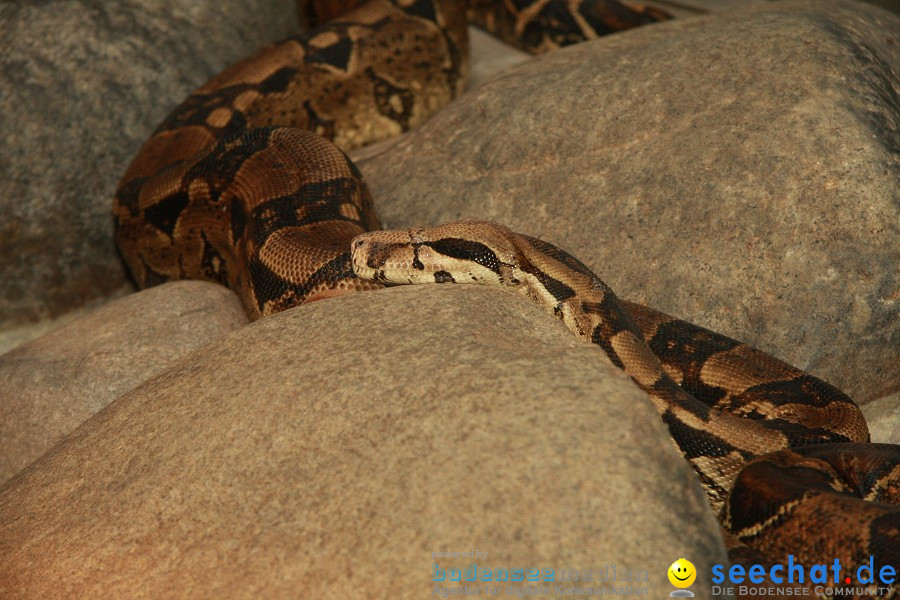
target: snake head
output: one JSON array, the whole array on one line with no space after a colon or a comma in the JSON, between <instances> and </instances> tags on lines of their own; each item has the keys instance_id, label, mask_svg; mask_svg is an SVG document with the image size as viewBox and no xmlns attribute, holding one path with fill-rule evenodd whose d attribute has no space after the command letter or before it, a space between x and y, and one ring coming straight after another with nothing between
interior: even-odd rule
<instances>
[{"instance_id":1,"label":"snake head","mask_svg":"<svg viewBox=\"0 0 900 600\"><path fill-rule=\"evenodd\" d=\"M356 237L351 243L352 266L354 271L360 278L398 284L419 283L469 283L493 285L516 285L520 282L516 275L521 257L512 232L504 226L484 221L457 221L429 229L391 230L369 232Z\"/></svg>"}]
</instances>

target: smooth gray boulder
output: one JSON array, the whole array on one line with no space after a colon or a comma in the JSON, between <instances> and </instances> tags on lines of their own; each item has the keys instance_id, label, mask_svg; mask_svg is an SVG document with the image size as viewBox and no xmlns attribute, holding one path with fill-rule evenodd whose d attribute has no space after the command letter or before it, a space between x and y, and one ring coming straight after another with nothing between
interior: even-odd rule
<instances>
[{"instance_id":1,"label":"smooth gray boulder","mask_svg":"<svg viewBox=\"0 0 900 600\"><path fill-rule=\"evenodd\" d=\"M195 280L165 284L112 302L56 330L0 356L0 482L5 481L106 405L150 377L164 370L191 352L247 323L247 318L235 294L220 285Z\"/></svg>"},{"instance_id":2,"label":"smooth gray boulder","mask_svg":"<svg viewBox=\"0 0 900 600\"><path fill-rule=\"evenodd\" d=\"M296 5L290 0L243 2L156 0L84 0L76 2L4 2L0 9L0 159L0 328L57 315L118 290L128 281L113 241L112 201L116 185L141 144L179 101L223 67L298 29Z\"/></svg>"},{"instance_id":3,"label":"smooth gray boulder","mask_svg":"<svg viewBox=\"0 0 900 600\"><path fill-rule=\"evenodd\" d=\"M206 347L112 403L0 488L0 593L3 597L232 598L355 597L421 598L454 583L434 581L435 568L555 569L555 585L574 586L562 579L564 570L595 571L594 587L646 587L646 597L661 597L671 589L665 574L674 557L687 554L700 572L698 597L708 597L710 566L726 561L718 527L693 471L681 457L647 397L595 347L576 340L560 323L524 298L498 289L443 286L400 288L345 296L293 309L256 322ZM442 557L432 553L478 549L486 558ZM618 580L598 581L604 564L618 569Z\"/></svg>"},{"instance_id":4,"label":"smooth gray boulder","mask_svg":"<svg viewBox=\"0 0 900 600\"><path fill-rule=\"evenodd\" d=\"M857 2L784 1L649 26L552 53L512 69L465 96L385 152L360 164L386 227L436 224L465 217L494 220L564 247L595 270L621 297L640 302L753 344L840 387L862 403L899 388L900 321L897 317L897 266L900 262L900 102L900 45L890 42L900 27L900 16Z\"/></svg>"}]
</instances>

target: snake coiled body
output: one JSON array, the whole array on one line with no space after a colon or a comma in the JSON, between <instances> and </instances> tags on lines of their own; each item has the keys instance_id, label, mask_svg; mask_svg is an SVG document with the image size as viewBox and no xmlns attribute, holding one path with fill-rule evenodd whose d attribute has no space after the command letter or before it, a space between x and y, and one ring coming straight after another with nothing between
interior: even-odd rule
<instances>
[{"instance_id":1,"label":"snake coiled body","mask_svg":"<svg viewBox=\"0 0 900 600\"><path fill-rule=\"evenodd\" d=\"M307 302L354 290L376 289L387 283L477 283L503 286L526 294L558 317L581 339L597 345L649 395L682 453L694 467L724 527L771 562L783 562L787 553L810 565L839 560L857 566L874 554L879 564L900 565L900 454L896 446L869 444L866 426L858 407L838 389L746 345L642 306L621 301L581 262L551 244L487 222L461 222L427 230L364 233L378 228L372 198L358 170L336 145L345 150L412 128L461 91L466 71L466 4L460 0L375 0L306 34L267 48L222 72L177 107L144 145L124 175L116 195L117 243L141 287L172 279L193 278L222 282L238 292L250 318L258 318ZM547 49L582 38L663 18L649 11L598 12L607 2L474 3L470 13L496 31L533 49ZM495 7L518 7L511 14Z\"/></svg>"},{"instance_id":2,"label":"snake coiled body","mask_svg":"<svg viewBox=\"0 0 900 600\"><path fill-rule=\"evenodd\" d=\"M172 279L202 279L223 282L239 293L251 319L264 316L337 291L375 287L352 277L347 249L354 235L378 226L369 193L356 168L325 137L347 150L414 127L460 91L465 73L466 20L463 2L413 2L406 11L385 0L376 0L319 29L269 47L220 73L175 109L142 148L124 175L116 195L117 243L139 285L150 285ZM399 60L392 49L417 48L417 62Z\"/></svg>"}]
</instances>

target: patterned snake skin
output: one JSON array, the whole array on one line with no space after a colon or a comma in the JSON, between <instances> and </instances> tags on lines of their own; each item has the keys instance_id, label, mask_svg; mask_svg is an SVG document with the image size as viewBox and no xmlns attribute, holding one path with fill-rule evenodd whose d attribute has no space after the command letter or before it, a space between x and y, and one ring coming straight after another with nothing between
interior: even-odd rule
<instances>
[{"instance_id":1,"label":"patterned snake skin","mask_svg":"<svg viewBox=\"0 0 900 600\"><path fill-rule=\"evenodd\" d=\"M469 17L523 47L537 52L667 17L649 9L631 10L612 2L527 0L465 3L461 0L374 0L356 8L353 0L309 4L310 15L326 22L314 30L266 48L220 73L175 108L141 149L122 179L114 201L118 245L139 286L186 278L218 281L237 291L251 319L338 294L382 287L384 283L439 282L487 283L517 289L560 317L575 335L597 345L649 395L683 454L695 469L725 529L738 541L732 559L743 560L745 551L776 564L792 553L798 562L861 564L871 555L879 565L900 565L900 453L897 446L869 444L866 425L856 405L839 390L749 346L639 305L621 301L581 262L550 244L490 223L463 221L432 229L362 234L379 228L369 192L358 170L342 152L414 127L461 91L467 70L467 22Z\"/></svg>"}]
</instances>

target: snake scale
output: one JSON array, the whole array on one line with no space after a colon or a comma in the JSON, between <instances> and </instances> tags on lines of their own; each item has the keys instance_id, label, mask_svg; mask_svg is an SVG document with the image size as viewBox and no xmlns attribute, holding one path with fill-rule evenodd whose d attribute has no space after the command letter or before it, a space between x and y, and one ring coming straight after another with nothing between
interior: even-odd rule
<instances>
[{"instance_id":1,"label":"snake scale","mask_svg":"<svg viewBox=\"0 0 900 600\"><path fill-rule=\"evenodd\" d=\"M537 52L667 17L660 12L593 0L475 0L375 0L356 6L355 0L309 3L310 15L325 22L311 31L269 47L221 72L177 106L140 150L120 182L115 201L117 244L140 287L186 277L220 282L237 291L251 319L349 291L375 289L386 284L448 282L499 285L524 293L558 317L581 339L597 345L648 394L683 454L695 469L733 546L732 559L783 562L788 554L805 564L863 564L872 555L880 565L900 565L900 452L896 446L868 443L868 429L856 404L836 388L740 342L642 306L620 300L587 266L553 245L492 223L469 221L428 229L380 232L371 196L356 166L341 152L413 128L461 91L467 70L467 23L472 19L511 42Z\"/></svg>"}]
</instances>

